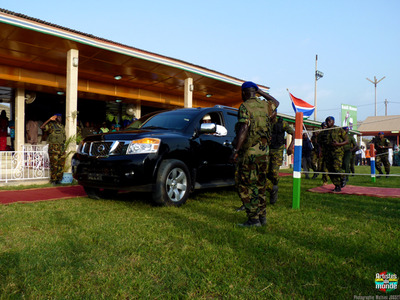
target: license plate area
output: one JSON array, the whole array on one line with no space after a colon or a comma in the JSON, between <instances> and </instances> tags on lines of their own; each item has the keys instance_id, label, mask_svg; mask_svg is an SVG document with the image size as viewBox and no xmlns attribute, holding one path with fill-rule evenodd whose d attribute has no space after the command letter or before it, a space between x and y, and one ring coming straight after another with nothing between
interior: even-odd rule
<instances>
[{"instance_id":1,"label":"license plate area","mask_svg":"<svg viewBox=\"0 0 400 300\"><path fill-rule=\"evenodd\" d=\"M88 176L88 180L98 181L102 181L103 179L103 175L101 174L89 173Z\"/></svg>"}]
</instances>

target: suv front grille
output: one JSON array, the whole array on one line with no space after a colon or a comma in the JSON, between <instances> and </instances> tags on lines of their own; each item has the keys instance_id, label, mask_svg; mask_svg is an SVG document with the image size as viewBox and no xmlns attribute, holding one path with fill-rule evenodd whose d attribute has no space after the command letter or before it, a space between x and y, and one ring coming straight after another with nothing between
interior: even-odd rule
<instances>
[{"instance_id":1,"label":"suv front grille","mask_svg":"<svg viewBox=\"0 0 400 300\"><path fill-rule=\"evenodd\" d=\"M95 141L93 142L89 141L85 143L84 143L81 149L80 153L92 156L104 157L110 155L121 155L125 142L117 141Z\"/></svg>"},{"instance_id":2,"label":"suv front grille","mask_svg":"<svg viewBox=\"0 0 400 300\"><path fill-rule=\"evenodd\" d=\"M106 156L109 154L112 143L113 142L93 142L90 148L90 152L89 154L93 156Z\"/></svg>"}]
</instances>

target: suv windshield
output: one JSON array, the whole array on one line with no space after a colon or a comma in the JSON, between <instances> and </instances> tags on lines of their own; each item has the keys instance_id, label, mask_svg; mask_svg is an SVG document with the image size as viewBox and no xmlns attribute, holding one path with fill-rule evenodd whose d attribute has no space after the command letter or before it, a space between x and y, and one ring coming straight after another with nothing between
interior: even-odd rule
<instances>
[{"instance_id":1,"label":"suv windshield","mask_svg":"<svg viewBox=\"0 0 400 300\"><path fill-rule=\"evenodd\" d=\"M164 112L151 116L138 127L142 129L151 128L158 128L172 130L184 130L189 123L191 122L192 118L199 113L196 111L192 111L184 110L186 111L178 110L174 111L170 111ZM132 129L130 125L131 130Z\"/></svg>"},{"instance_id":2,"label":"suv windshield","mask_svg":"<svg viewBox=\"0 0 400 300\"><path fill-rule=\"evenodd\" d=\"M127 127L124 129L127 130L139 129L143 123L144 123L150 118L156 114L160 113L160 111L156 111L145 115L141 117L142 118L136 120Z\"/></svg>"}]
</instances>

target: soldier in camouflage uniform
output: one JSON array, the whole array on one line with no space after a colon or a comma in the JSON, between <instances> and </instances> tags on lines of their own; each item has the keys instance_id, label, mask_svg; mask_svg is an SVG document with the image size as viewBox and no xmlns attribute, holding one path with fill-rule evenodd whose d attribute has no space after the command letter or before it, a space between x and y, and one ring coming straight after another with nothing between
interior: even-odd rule
<instances>
[{"instance_id":1,"label":"soldier in camouflage uniform","mask_svg":"<svg viewBox=\"0 0 400 300\"><path fill-rule=\"evenodd\" d=\"M326 118L326 122L327 126L330 130L328 131L326 140L327 154L326 164L329 172L332 173L342 173L343 157L344 153L343 146L348 144L348 140L347 135L344 129L340 127L334 128L334 117L330 116L331 117ZM345 187L346 183L344 176L339 174L329 174L330 179L335 186L334 192L340 192L342 187Z\"/></svg>"},{"instance_id":2,"label":"soldier in camouflage uniform","mask_svg":"<svg viewBox=\"0 0 400 300\"><path fill-rule=\"evenodd\" d=\"M388 149L390 148L390 143L388 139L384 137L384 133L383 132L379 132L378 136L374 138L374 144L376 151L376 168L379 173L379 174L383 174L381 167L381 164L383 164L387 175L390 173L390 167L389 156L388 158L389 153Z\"/></svg>"},{"instance_id":3,"label":"soldier in camouflage uniform","mask_svg":"<svg viewBox=\"0 0 400 300\"><path fill-rule=\"evenodd\" d=\"M277 200L278 196L279 171L282 164L283 158L283 151L285 147L285 133L292 135L292 140L287 150L287 154L291 155L293 150L294 138L293 139L294 132L293 128L285 121L281 117L277 117L277 109L272 118L272 134L271 143L269 149L269 160L268 173L267 178L271 181L273 185L272 189L267 189L270 194L270 204L275 204Z\"/></svg>"},{"instance_id":4,"label":"soldier in camouflage uniform","mask_svg":"<svg viewBox=\"0 0 400 300\"><path fill-rule=\"evenodd\" d=\"M62 179L63 175L63 171L65 163L65 145L66 137L64 125L61 123L62 119L61 114L56 114L46 121L41 127L48 135L47 142L49 143L49 147L50 171L50 182L54 185L59 183Z\"/></svg>"},{"instance_id":5,"label":"soldier in camouflage uniform","mask_svg":"<svg viewBox=\"0 0 400 300\"><path fill-rule=\"evenodd\" d=\"M277 100L268 94L258 89L258 86L252 82L245 82L242 86L242 98L244 103L239 107L236 140L231 158L231 162L237 162L236 169L236 187L239 195L245 207L248 219L245 223L238 225L245 227L261 226L266 224L266 188L272 188L272 183L267 180L268 157L269 145L271 137L271 128L270 119L275 109L279 104ZM268 100L266 102L256 96L256 92Z\"/></svg>"},{"instance_id":6,"label":"soldier in camouflage uniform","mask_svg":"<svg viewBox=\"0 0 400 300\"><path fill-rule=\"evenodd\" d=\"M328 155L327 143L326 140L328 131L324 130L317 135L317 142L319 146L321 151L320 150L318 161L318 165L320 166L319 171L322 172L328 172L328 170L326 166L326 159ZM328 175L326 174L322 174L322 177L323 185L327 185L328 179ZM327 127L326 123L325 122L321 123L321 129L326 129Z\"/></svg>"},{"instance_id":7,"label":"soldier in camouflage uniform","mask_svg":"<svg viewBox=\"0 0 400 300\"><path fill-rule=\"evenodd\" d=\"M345 127L343 128L346 132L349 143L344 146L343 147L344 152L343 159L343 165L342 167L345 171L345 173L350 173L352 156L354 156L354 152L357 151L358 146L357 145L356 141L353 135L349 133L349 127ZM348 181L348 175L345 176L346 181ZM353 167L353 174L354 172L354 165ZM354 158L353 160L353 165L354 163Z\"/></svg>"}]
</instances>

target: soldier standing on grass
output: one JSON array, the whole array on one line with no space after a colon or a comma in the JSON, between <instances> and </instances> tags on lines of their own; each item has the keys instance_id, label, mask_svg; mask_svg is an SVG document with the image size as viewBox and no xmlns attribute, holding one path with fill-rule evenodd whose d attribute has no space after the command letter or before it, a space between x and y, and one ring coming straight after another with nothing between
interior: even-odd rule
<instances>
[{"instance_id":1,"label":"soldier standing on grass","mask_svg":"<svg viewBox=\"0 0 400 300\"><path fill-rule=\"evenodd\" d=\"M271 143L269 149L269 162L267 178L271 181L273 185L272 189L267 189L270 194L270 204L274 204L277 202L278 196L279 171L283 161L283 151L285 147L285 133L292 135L292 139L290 144L287 149L287 155L291 155L293 150L294 140L293 136L294 132L293 128L285 121L281 117L277 117L277 111L276 109L272 117L272 136Z\"/></svg>"},{"instance_id":2,"label":"soldier standing on grass","mask_svg":"<svg viewBox=\"0 0 400 300\"><path fill-rule=\"evenodd\" d=\"M343 129L345 130L348 138L349 143L343 147L344 151L343 162L343 167L342 167L345 171L345 173L350 173L351 169L352 170L354 174L354 154L356 150L357 152L358 146L355 139L353 135L349 133L349 127L344 127ZM347 183L348 179L348 175L345 175L346 181ZM353 167L351 167L352 165L353 163Z\"/></svg>"},{"instance_id":3,"label":"soldier standing on grass","mask_svg":"<svg viewBox=\"0 0 400 300\"><path fill-rule=\"evenodd\" d=\"M376 169L378 170L379 174L383 174L381 167L381 164L383 164L386 172L386 175L389 175L390 171L390 166L388 154L388 151L390 147L390 143L388 139L384 137L384 133L383 132L379 132L378 136L374 138L374 144L376 151L377 155L376 156Z\"/></svg>"},{"instance_id":4,"label":"soldier standing on grass","mask_svg":"<svg viewBox=\"0 0 400 300\"><path fill-rule=\"evenodd\" d=\"M320 148L320 151L318 161L318 165L320 166L319 171L322 172L328 172L326 165L326 160L328 155L327 144L326 140L328 131L324 130L317 135L317 142ZM326 174L322 174L322 177L323 185L327 185L328 179L328 175ZM321 126L322 129L326 129L327 127L326 123L322 121Z\"/></svg>"},{"instance_id":5,"label":"soldier standing on grass","mask_svg":"<svg viewBox=\"0 0 400 300\"><path fill-rule=\"evenodd\" d=\"M344 176L337 173L344 173L342 171L343 157L344 153L343 146L348 144L348 140L347 135L344 129L340 127L334 128L335 119L331 116L328 116L325 121L329 129L326 140L327 154L326 165L330 173L335 173L337 174L328 174L333 184L335 185L334 192L340 192L342 187L346 186L346 182Z\"/></svg>"},{"instance_id":6,"label":"soldier standing on grass","mask_svg":"<svg viewBox=\"0 0 400 300\"><path fill-rule=\"evenodd\" d=\"M236 188L245 208L248 219L245 223L238 225L244 227L258 227L266 224L266 191L268 184L272 189L272 183L267 180L268 157L269 147L271 136L271 124L270 119L275 109L278 107L279 103L276 99L259 89L255 83L251 82L245 82L242 86L242 100L245 102L239 107L236 135L236 141L231 158L232 163L237 161L235 178L236 180ZM262 100L256 96L257 93L265 98L267 101Z\"/></svg>"},{"instance_id":7,"label":"soldier standing on grass","mask_svg":"<svg viewBox=\"0 0 400 300\"><path fill-rule=\"evenodd\" d=\"M47 140L49 144L49 148L50 172L50 182L54 185L59 184L62 179L63 175L63 170L65 163L65 145L66 137L64 125L62 123L62 114L54 114L51 118L44 122L40 128L45 131L48 135Z\"/></svg>"}]
</instances>

